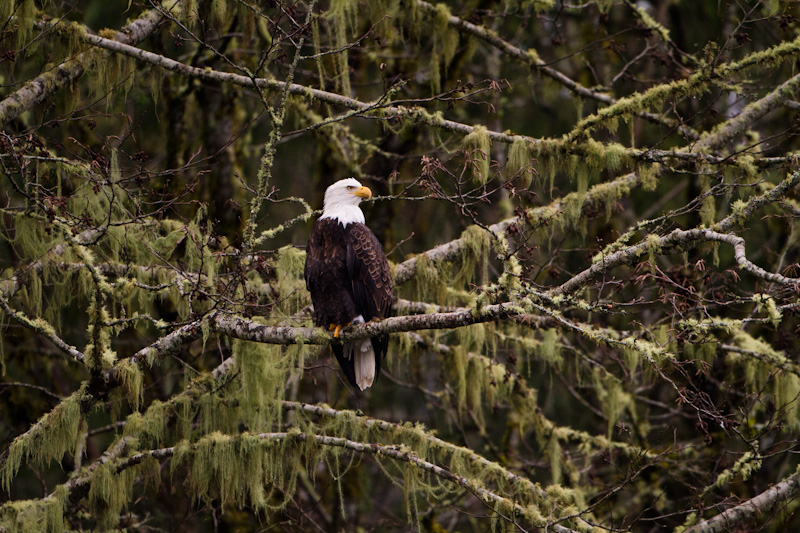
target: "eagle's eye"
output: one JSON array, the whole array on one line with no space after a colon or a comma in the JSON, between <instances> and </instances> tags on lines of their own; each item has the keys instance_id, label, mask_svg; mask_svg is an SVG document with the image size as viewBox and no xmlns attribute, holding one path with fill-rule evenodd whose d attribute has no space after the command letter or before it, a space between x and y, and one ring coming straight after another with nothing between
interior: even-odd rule
<instances>
[{"instance_id":1,"label":"eagle's eye","mask_svg":"<svg viewBox=\"0 0 800 533\"><path fill-rule=\"evenodd\" d=\"M355 186L348 186L345 188L349 191L351 191L355 189Z\"/></svg>"}]
</instances>

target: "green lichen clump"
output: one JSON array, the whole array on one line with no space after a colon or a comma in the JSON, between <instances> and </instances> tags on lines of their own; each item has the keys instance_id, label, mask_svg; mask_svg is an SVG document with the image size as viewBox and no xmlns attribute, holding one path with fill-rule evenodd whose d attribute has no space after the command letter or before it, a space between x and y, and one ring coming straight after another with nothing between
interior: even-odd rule
<instances>
[{"instance_id":1,"label":"green lichen clump","mask_svg":"<svg viewBox=\"0 0 800 533\"><path fill-rule=\"evenodd\" d=\"M79 429L82 419L81 402L85 393L85 385L62 401L51 411L43 416L25 433L15 438L9 448L8 456L0 471L0 482L6 491L10 490L11 483L23 461L38 467L46 466L50 461L59 460L67 453L75 454L78 444Z\"/></svg>"},{"instance_id":2,"label":"green lichen clump","mask_svg":"<svg viewBox=\"0 0 800 533\"><path fill-rule=\"evenodd\" d=\"M435 12L433 18L432 30L433 44L433 51L431 55L430 65L431 71L430 76L433 92L437 93L441 91L441 82L440 65L444 65L445 71L454 58L459 41L459 32L449 25L449 21L451 14L449 8L446 4L440 3L435 5Z\"/></svg>"},{"instance_id":3,"label":"green lichen clump","mask_svg":"<svg viewBox=\"0 0 800 533\"><path fill-rule=\"evenodd\" d=\"M464 139L462 145L467 154L467 157L470 162L473 179L480 184L484 184L488 181L490 168L491 156L491 140L487 128L479 125L473 127L473 130Z\"/></svg>"},{"instance_id":4,"label":"green lichen clump","mask_svg":"<svg viewBox=\"0 0 800 533\"><path fill-rule=\"evenodd\" d=\"M279 314L293 315L309 303L304 278L305 252L293 246L287 246L279 249L275 269L277 280L275 287L275 298L278 302ZM256 286L260 280L256 279Z\"/></svg>"},{"instance_id":5,"label":"green lichen clump","mask_svg":"<svg viewBox=\"0 0 800 533\"><path fill-rule=\"evenodd\" d=\"M469 284L474 282L480 285L485 285L488 281L488 271L489 253L491 249L491 241L490 234L485 229L475 225L470 226L462 233L461 238L464 243L464 251L461 256L461 267L456 277L456 282Z\"/></svg>"},{"instance_id":6,"label":"green lichen clump","mask_svg":"<svg viewBox=\"0 0 800 533\"><path fill-rule=\"evenodd\" d=\"M529 188L536 172L532 164L532 158L530 146L530 142L525 138L516 136L508 151L508 157L505 169L506 178L510 180L517 179L516 184L521 188Z\"/></svg>"},{"instance_id":7,"label":"green lichen clump","mask_svg":"<svg viewBox=\"0 0 800 533\"><path fill-rule=\"evenodd\" d=\"M334 56L334 63L336 71L336 79L339 92L348 97L351 93L349 72L348 53L345 48L349 43L349 29L357 26L359 11L359 3L355 0L332 0L330 8L326 13L326 15L332 23L335 46L343 49Z\"/></svg>"},{"instance_id":8,"label":"green lichen clump","mask_svg":"<svg viewBox=\"0 0 800 533\"><path fill-rule=\"evenodd\" d=\"M51 533L60 533L66 530L64 522L64 512L69 494L65 486L61 485L55 489L51 495L43 499L31 500L18 500L4 504L0 510L0 531L4 531L24 533L37 533L44 531Z\"/></svg>"}]
</instances>

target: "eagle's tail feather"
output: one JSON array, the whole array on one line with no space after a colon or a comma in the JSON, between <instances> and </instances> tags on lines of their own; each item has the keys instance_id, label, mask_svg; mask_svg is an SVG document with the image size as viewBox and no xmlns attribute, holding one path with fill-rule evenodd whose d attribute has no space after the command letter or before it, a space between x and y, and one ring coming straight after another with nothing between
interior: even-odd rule
<instances>
[{"instance_id":1,"label":"eagle's tail feather","mask_svg":"<svg viewBox=\"0 0 800 533\"><path fill-rule=\"evenodd\" d=\"M344 357L353 370L355 384L362 391L371 386L375 380L376 374L376 357L370 338L344 342ZM361 324L365 322L362 315L359 315L352 320L352 324Z\"/></svg>"}]
</instances>

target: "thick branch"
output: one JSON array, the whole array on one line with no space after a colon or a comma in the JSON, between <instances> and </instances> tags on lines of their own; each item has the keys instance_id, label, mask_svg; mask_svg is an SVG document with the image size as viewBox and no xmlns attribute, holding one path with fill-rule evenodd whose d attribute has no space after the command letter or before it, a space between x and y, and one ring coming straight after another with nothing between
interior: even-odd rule
<instances>
[{"instance_id":1,"label":"thick branch","mask_svg":"<svg viewBox=\"0 0 800 533\"><path fill-rule=\"evenodd\" d=\"M759 119L774 109L782 105L793 97L800 87L800 73L788 80L766 96L750 104L740 113L735 117L717 127L714 132L706 134L694 145L693 150L719 146L731 140L744 131Z\"/></svg>"},{"instance_id":2,"label":"thick branch","mask_svg":"<svg viewBox=\"0 0 800 533\"><path fill-rule=\"evenodd\" d=\"M764 492L736 506L729 509L710 519L697 524L687 529L685 533L714 533L738 529L741 524L772 512L780 505L790 499L797 497L800 492L800 473L795 473Z\"/></svg>"},{"instance_id":3,"label":"thick branch","mask_svg":"<svg viewBox=\"0 0 800 533\"><path fill-rule=\"evenodd\" d=\"M408 315L388 318L363 324L354 324L340 333L340 340L345 341L371 337L383 334L431 329L450 329L482 322L502 320L523 313L516 303L491 304L479 309L466 309L454 312L419 315ZM234 315L224 315L220 313L210 319L211 327L218 333L235 338L257 342L286 345L302 343L326 345L332 342L332 335L323 328L276 326L268 326Z\"/></svg>"}]
</instances>

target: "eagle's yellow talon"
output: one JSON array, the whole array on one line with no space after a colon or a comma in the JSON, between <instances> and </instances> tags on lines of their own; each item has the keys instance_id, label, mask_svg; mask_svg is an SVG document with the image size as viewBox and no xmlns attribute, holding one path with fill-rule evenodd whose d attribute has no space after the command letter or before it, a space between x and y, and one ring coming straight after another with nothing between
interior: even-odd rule
<instances>
[{"instance_id":1,"label":"eagle's yellow talon","mask_svg":"<svg viewBox=\"0 0 800 533\"><path fill-rule=\"evenodd\" d=\"M339 324L335 325L334 332L333 334L334 338L338 338L340 334L342 327L342 325L337 325Z\"/></svg>"}]
</instances>

